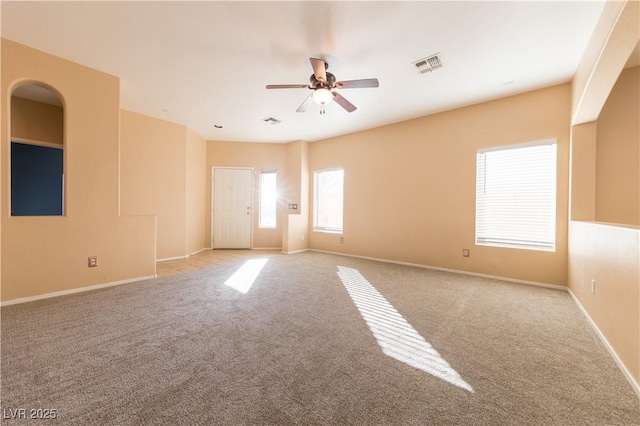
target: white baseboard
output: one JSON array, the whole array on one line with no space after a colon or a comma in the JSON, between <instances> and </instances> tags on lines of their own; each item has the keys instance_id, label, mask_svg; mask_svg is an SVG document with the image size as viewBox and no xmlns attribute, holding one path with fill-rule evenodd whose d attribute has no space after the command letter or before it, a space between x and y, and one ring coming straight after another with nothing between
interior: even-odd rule
<instances>
[{"instance_id":1,"label":"white baseboard","mask_svg":"<svg viewBox=\"0 0 640 426\"><path fill-rule=\"evenodd\" d=\"M181 260L186 259L190 257L189 255L182 255L184 256L179 256L164 258L156 259L156 262L161 262L175 260Z\"/></svg>"},{"instance_id":2,"label":"white baseboard","mask_svg":"<svg viewBox=\"0 0 640 426\"><path fill-rule=\"evenodd\" d=\"M175 260L183 260L207 250L211 250L211 248L210 247L206 247L201 249L187 255L178 256L165 258L157 259L156 258L156 262L161 262Z\"/></svg>"},{"instance_id":3,"label":"white baseboard","mask_svg":"<svg viewBox=\"0 0 640 426\"><path fill-rule=\"evenodd\" d=\"M529 285L565 291L568 290L566 286L557 285L532 281L522 280L499 276L471 272L467 271L444 268L406 262L364 256L335 252L312 249L308 249L312 251L342 256L358 258L382 262L422 268L465 275L498 280L519 284Z\"/></svg>"},{"instance_id":4,"label":"white baseboard","mask_svg":"<svg viewBox=\"0 0 640 426\"><path fill-rule=\"evenodd\" d=\"M312 250L310 249L300 249L302 250L290 251L282 251L283 254L293 254L300 253Z\"/></svg>"},{"instance_id":5,"label":"white baseboard","mask_svg":"<svg viewBox=\"0 0 640 426\"><path fill-rule=\"evenodd\" d=\"M282 247L254 247L250 250L282 250Z\"/></svg>"},{"instance_id":6,"label":"white baseboard","mask_svg":"<svg viewBox=\"0 0 640 426\"><path fill-rule=\"evenodd\" d=\"M0 302L0 306L6 306L25 303L45 299L78 293L94 290L126 284L145 280L155 278L157 275L150 275L141 277L106 283L94 285L72 289L49 293L28 297L18 298Z\"/></svg>"},{"instance_id":7,"label":"white baseboard","mask_svg":"<svg viewBox=\"0 0 640 426\"><path fill-rule=\"evenodd\" d=\"M601 332L596 324L571 290L567 288L569 294L583 315L594 330L618 366L636 394L640 399L640 385L634 378L620 359L614 349L609 343L603 333Z\"/></svg>"},{"instance_id":8,"label":"white baseboard","mask_svg":"<svg viewBox=\"0 0 640 426\"><path fill-rule=\"evenodd\" d=\"M198 254L202 252L207 250L211 250L211 247L206 247L192 253L188 256L185 257L188 257L193 256Z\"/></svg>"}]
</instances>

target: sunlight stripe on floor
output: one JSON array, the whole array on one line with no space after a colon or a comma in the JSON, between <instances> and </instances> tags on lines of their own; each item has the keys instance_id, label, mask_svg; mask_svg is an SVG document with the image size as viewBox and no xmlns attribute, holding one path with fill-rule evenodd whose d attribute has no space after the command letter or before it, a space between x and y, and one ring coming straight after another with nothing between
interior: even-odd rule
<instances>
[{"instance_id":1,"label":"sunlight stripe on floor","mask_svg":"<svg viewBox=\"0 0 640 426\"><path fill-rule=\"evenodd\" d=\"M246 261L230 278L225 281L225 285L234 289L243 294L246 294L250 289L264 266L268 260L267 258L262 258L260 259L251 259Z\"/></svg>"},{"instance_id":2,"label":"sunlight stripe on floor","mask_svg":"<svg viewBox=\"0 0 640 426\"><path fill-rule=\"evenodd\" d=\"M471 392L475 391L441 356L367 280L357 269L338 266L338 275L355 305L376 339L385 354L409 365Z\"/></svg>"}]
</instances>

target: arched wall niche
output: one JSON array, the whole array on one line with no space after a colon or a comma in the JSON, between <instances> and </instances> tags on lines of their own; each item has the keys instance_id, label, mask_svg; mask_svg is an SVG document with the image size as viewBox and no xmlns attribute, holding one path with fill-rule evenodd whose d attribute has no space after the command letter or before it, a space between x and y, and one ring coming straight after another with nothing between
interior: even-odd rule
<instances>
[{"instance_id":1,"label":"arched wall niche","mask_svg":"<svg viewBox=\"0 0 640 426\"><path fill-rule=\"evenodd\" d=\"M64 216L65 207L65 151L64 106L63 98L55 88L41 82L31 81L17 83L11 92L10 125L10 151L11 187L10 196L11 216Z\"/></svg>"}]
</instances>

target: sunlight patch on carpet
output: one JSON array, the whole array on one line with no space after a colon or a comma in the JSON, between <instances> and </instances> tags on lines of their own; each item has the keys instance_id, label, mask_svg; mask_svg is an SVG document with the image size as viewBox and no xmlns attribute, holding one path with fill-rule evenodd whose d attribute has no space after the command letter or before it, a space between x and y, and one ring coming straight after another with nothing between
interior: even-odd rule
<instances>
[{"instance_id":1,"label":"sunlight patch on carpet","mask_svg":"<svg viewBox=\"0 0 640 426\"><path fill-rule=\"evenodd\" d=\"M385 354L409 365L471 392L475 391L404 318L366 279L357 269L338 266L338 275L354 303Z\"/></svg>"},{"instance_id":2,"label":"sunlight patch on carpet","mask_svg":"<svg viewBox=\"0 0 640 426\"><path fill-rule=\"evenodd\" d=\"M245 262L230 278L225 281L225 285L234 289L243 294L246 294L250 289L264 266L268 260L267 258L262 258L260 259L251 259Z\"/></svg>"}]
</instances>

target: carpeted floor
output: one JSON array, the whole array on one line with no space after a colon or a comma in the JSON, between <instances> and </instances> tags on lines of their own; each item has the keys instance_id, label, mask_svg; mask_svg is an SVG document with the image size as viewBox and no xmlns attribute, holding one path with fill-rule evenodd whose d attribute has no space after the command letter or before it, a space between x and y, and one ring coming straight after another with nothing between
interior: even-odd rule
<instances>
[{"instance_id":1,"label":"carpeted floor","mask_svg":"<svg viewBox=\"0 0 640 426\"><path fill-rule=\"evenodd\" d=\"M268 258L250 289L224 285L242 264L226 265L107 289L1 308L2 349L2 424L217 425L271 424L276 425L640 425L640 401L566 292L435 271L312 252ZM8 419L19 409L25 409L26 416L44 414L31 409L55 409L56 420Z\"/></svg>"}]
</instances>

